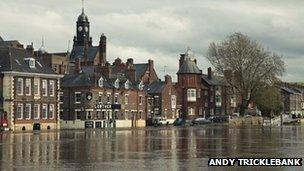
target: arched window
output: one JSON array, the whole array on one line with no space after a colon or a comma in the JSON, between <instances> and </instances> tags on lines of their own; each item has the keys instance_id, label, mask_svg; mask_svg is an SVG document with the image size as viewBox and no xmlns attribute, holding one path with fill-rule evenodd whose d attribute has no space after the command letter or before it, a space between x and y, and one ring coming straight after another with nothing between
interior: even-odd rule
<instances>
[{"instance_id":1,"label":"arched window","mask_svg":"<svg viewBox=\"0 0 304 171\"><path fill-rule=\"evenodd\" d=\"M130 87L130 83L128 79L125 83L125 89L129 89Z\"/></svg>"},{"instance_id":2,"label":"arched window","mask_svg":"<svg viewBox=\"0 0 304 171\"><path fill-rule=\"evenodd\" d=\"M119 79L116 79L115 83L114 81L114 87L118 89L119 87Z\"/></svg>"}]
</instances>

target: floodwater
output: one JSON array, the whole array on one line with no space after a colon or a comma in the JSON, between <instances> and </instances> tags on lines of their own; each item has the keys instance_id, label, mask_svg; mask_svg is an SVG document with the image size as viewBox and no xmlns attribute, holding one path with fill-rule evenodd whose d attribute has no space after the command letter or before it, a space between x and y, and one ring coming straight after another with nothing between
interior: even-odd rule
<instances>
[{"instance_id":1,"label":"floodwater","mask_svg":"<svg viewBox=\"0 0 304 171\"><path fill-rule=\"evenodd\" d=\"M304 126L286 126L273 128L251 127L241 127L237 128L224 125L205 125L194 127L171 127L149 128L122 130L88 130L66 131L35 132L17 133L0 133L0 170L125 170L123 171L133 170L223 170L304 170L304 167L267 167L255 168L251 167L243 168L237 166L228 168L218 167L208 168L207 163L210 157L304 157Z\"/></svg>"}]
</instances>

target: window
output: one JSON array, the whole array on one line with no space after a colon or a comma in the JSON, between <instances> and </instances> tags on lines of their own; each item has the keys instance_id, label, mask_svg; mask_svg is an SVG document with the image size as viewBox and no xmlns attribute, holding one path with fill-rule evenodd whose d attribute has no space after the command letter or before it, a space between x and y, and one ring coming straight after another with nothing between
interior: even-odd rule
<instances>
[{"instance_id":1,"label":"window","mask_svg":"<svg viewBox=\"0 0 304 171\"><path fill-rule=\"evenodd\" d=\"M40 115L39 117L40 113L40 105L39 104L35 104L34 107L34 119L39 119Z\"/></svg>"},{"instance_id":2,"label":"window","mask_svg":"<svg viewBox=\"0 0 304 171\"><path fill-rule=\"evenodd\" d=\"M35 59L33 58L29 58L27 59L28 61L30 69L31 68L35 68Z\"/></svg>"},{"instance_id":3,"label":"window","mask_svg":"<svg viewBox=\"0 0 304 171\"><path fill-rule=\"evenodd\" d=\"M171 97L171 108L174 109L176 108L176 97L177 96L173 95Z\"/></svg>"},{"instance_id":4,"label":"window","mask_svg":"<svg viewBox=\"0 0 304 171\"><path fill-rule=\"evenodd\" d=\"M196 89L188 89L187 92L187 97L188 101L195 102L196 100Z\"/></svg>"},{"instance_id":5,"label":"window","mask_svg":"<svg viewBox=\"0 0 304 171\"><path fill-rule=\"evenodd\" d=\"M102 111L102 119L105 119L106 117L106 111Z\"/></svg>"},{"instance_id":6,"label":"window","mask_svg":"<svg viewBox=\"0 0 304 171\"><path fill-rule=\"evenodd\" d=\"M42 80L42 94L43 96L47 96L47 80Z\"/></svg>"},{"instance_id":7,"label":"window","mask_svg":"<svg viewBox=\"0 0 304 171\"><path fill-rule=\"evenodd\" d=\"M23 78L18 78L17 81L16 91L18 95L23 95Z\"/></svg>"},{"instance_id":8,"label":"window","mask_svg":"<svg viewBox=\"0 0 304 171\"><path fill-rule=\"evenodd\" d=\"M31 94L31 79L27 78L25 84L25 94L28 96L32 95Z\"/></svg>"},{"instance_id":9,"label":"window","mask_svg":"<svg viewBox=\"0 0 304 171\"><path fill-rule=\"evenodd\" d=\"M55 83L54 80L50 80L49 83L49 92L50 96L54 96Z\"/></svg>"},{"instance_id":10,"label":"window","mask_svg":"<svg viewBox=\"0 0 304 171\"><path fill-rule=\"evenodd\" d=\"M114 118L117 119L118 119L118 111L116 111L118 110L114 111Z\"/></svg>"},{"instance_id":11,"label":"window","mask_svg":"<svg viewBox=\"0 0 304 171\"><path fill-rule=\"evenodd\" d=\"M128 79L125 83L125 89L129 89L130 86L128 85L130 84Z\"/></svg>"},{"instance_id":12,"label":"window","mask_svg":"<svg viewBox=\"0 0 304 171\"><path fill-rule=\"evenodd\" d=\"M114 87L118 89L119 87L119 79L117 79L114 83Z\"/></svg>"},{"instance_id":13,"label":"window","mask_svg":"<svg viewBox=\"0 0 304 171\"><path fill-rule=\"evenodd\" d=\"M139 119L142 119L142 113L144 112L140 111L139 112Z\"/></svg>"},{"instance_id":14,"label":"window","mask_svg":"<svg viewBox=\"0 0 304 171\"><path fill-rule=\"evenodd\" d=\"M92 119L92 111L86 111L87 118L88 120Z\"/></svg>"},{"instance_id":15,"label":"window","mask_svg":"<svg viewBox=\"0 0 304 171\"><path fill-rule=\"evenodd\" d=\"M111 102L111 94L107 94L107 103L110 104Z\"/></svg>"},{"instance_id":16,"label":"window","mask_svg":"<svg viewBox=\"0 0 304 171\"><path fill-rule=\"evenodd\" d=\"M59 92L59 103L63 103L64 99L63 92Z\"/></svg>"},{"instance_id":17,"label":"window","mask_svg":"<svg viewBox=\"0 0 304 171\"><path fill-rule=\"evenodd\" d=\"M34 94L36 95L40 95L40 90L39 92L40 86L40 80L37 78L35 78L34 81Z\"/></svg>"},{"instance_id":18,"label":"window","mask_svg":"<svg viewBox=\"0 0 304 171\"><path fill-rule=\"evenodd\" d=\"M55 105L54 104L50 104L49 107L49 117L47 118L53 119L54 118L55 110Z\"/></svg>"},{"instance_id":19,"label":"window","mask_svg":"<svg viewBox=\"0 0 304 171\"><path fill-rule=\"evenodd\" d=\"M201 89L198 89L197 98L200 98L201 96Z\"/></svg>"},{"instance_id":20,"label":"window","mask_svg":"<svg viewBox=\"0 0 304 171\"><path fill-rule=\"evenodd\" d=\"M31 119L31 104L27 104L26 103L24 112L25 118L26 119L28 120Z\"/></svg>"},{"instance_id":21,"label":"window","mask_svg":"<svg viewBox=\"0 0 304 171\"><path fill-rule=\"evenodd\" d=\"M47 104L43 104L42 106L41 115L42 120L43 119L47 119L47 111L48 113L47 108Z\"/></svg>"},{"instance_id":22,"label":"window","mask_svg":"<svg viewBox=\"0 0 304 171\"><path fill-rule=\"evenodd\" d=\"M188 111L188 115L195 115L195 109L194 108L190 108L189 106Z\"/></svg>"},{"instance_id":23,"label":"window","mask_svg":"<svg viewBox=\"0 0 304 171\"><path fill-rule=\"evenodd\" d=\"M139 91L140 90L144 90L143 89L144 86L142 81L141 81L138 86Z\"/></svg>"},{"instance_id":24,"label":"window","mask_svg":"<svg viewBox=\"0 0 304 171\"><path fill-rule=\"evenodd\" d=\"M116 103L117 105L118 101L118 93L116 93L114 97L114 103Z\"/></svg>"},{"instance_id":25,"label":"window","mask_svg":"<svg viewBox=\"0 0 304 171\"><path fill-rule=\"evenodd\" d=\"M208 90L204 91L204 95L207 96L208 96L208 91L206 91Z\"/></svg>"},{"instance_id":26,"label":"window","mask_svg":"<svg viewBox=\"0 0 304 171\"><path fill-rule=\"evenodd\" d=\"M127 93L125 96L125 105L128 105L129 95Z\"/></svg>"},{"instance_id":27,"label":"window","mask_svg":"<svg viewBox=\"0 0 304 171\"><path fill-rule=\"evenodd\" d=\"M23 119L23 104L19 103L18 102L17 108L17 112L16 110L17 115L17 119L20 119L18 120Z\"/></svg>"},{"instance_id":28,"label":"window","mask_svg":"<svg viewBox=\"0 0 304 171\"><path fill-rule=\"evenodd\" d=\"M101 92L99 92L98 101L100 103L102 103L102 99L103 93Z\"/></svg>"},{"instance_id":29,"label":"window","mask_svg":"<svg viewBox=\"0 0 304 171\"><path fill-rule=\"evenodd\" d=\"M81 118L81 113L80 109L75 109L75 116L76 120L80 120Z\"/></svg>"},{"instance_id":30,"label":"window","mask_svg":"<svg viewBox=\"0 0 304 171\"><path fill-rule=\"evenodd\" d=\"M81 103L81 92L75 92L75 104L77 104Z\"/></svg>"},{"instance_id":31,"label":"window","mask_svg":"<svg viewBox=\"0 0 304 171\"><path fill-rule=\"evenodd\" d=\"M141 94L139 97L139 105L142 105L143 103L143 96Z\"/></svg>"},{"instance_id":32,"label":"window","mask_svg":"<svg viewBox=\"0 0 304 171\"><path fill-rule=\"evenodd\" d=\"M98 81L98 85L99 87L103 87L104 80L101 76L100 79Z\"/></svg>"}]
</instances>

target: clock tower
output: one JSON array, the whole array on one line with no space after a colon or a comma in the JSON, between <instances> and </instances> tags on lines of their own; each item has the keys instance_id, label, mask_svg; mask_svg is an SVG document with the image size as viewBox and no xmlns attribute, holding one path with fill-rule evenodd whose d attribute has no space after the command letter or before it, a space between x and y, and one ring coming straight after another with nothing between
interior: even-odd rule
<instances>
[{"instance_id":1,"label":"clock tower","mask_svg":"<svg viewBox=\"0 0 304 171\"><path fill-rule=\"evenodd\" d=\"M91 39L89 32L90 34L90 24L87 16L84 12L84 7L82 7L82 13L80 14L76 23L76 35L78 35L74 37L74 46L83 46L85 45L85 41L87 42L89 46L92 46L92 37Z\"/></svg>"}]
</instances>

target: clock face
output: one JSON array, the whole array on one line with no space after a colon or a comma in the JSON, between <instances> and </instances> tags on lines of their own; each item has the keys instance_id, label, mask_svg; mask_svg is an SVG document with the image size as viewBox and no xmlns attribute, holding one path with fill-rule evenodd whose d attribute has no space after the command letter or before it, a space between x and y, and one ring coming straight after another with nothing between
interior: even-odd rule
<instances>
[{"instance_id":1,"label":"clock face","mask_svg":"<svg viewBox=\"0 0 304 171\"><path fill-rule=\"evenodd\" d=\"M78 29L79 32L83 30L82 26L79 26Z\"/></svg>"},{"instance_id":2,"label":"clock face","mask_svg":"<svg viewBox=\"0 0 304 171\"><path fill-rule=\"evenodd\" d=\"M86 26L85 28L85 32L88 32L88 27Z\"/></svg>"}]
</instances>

